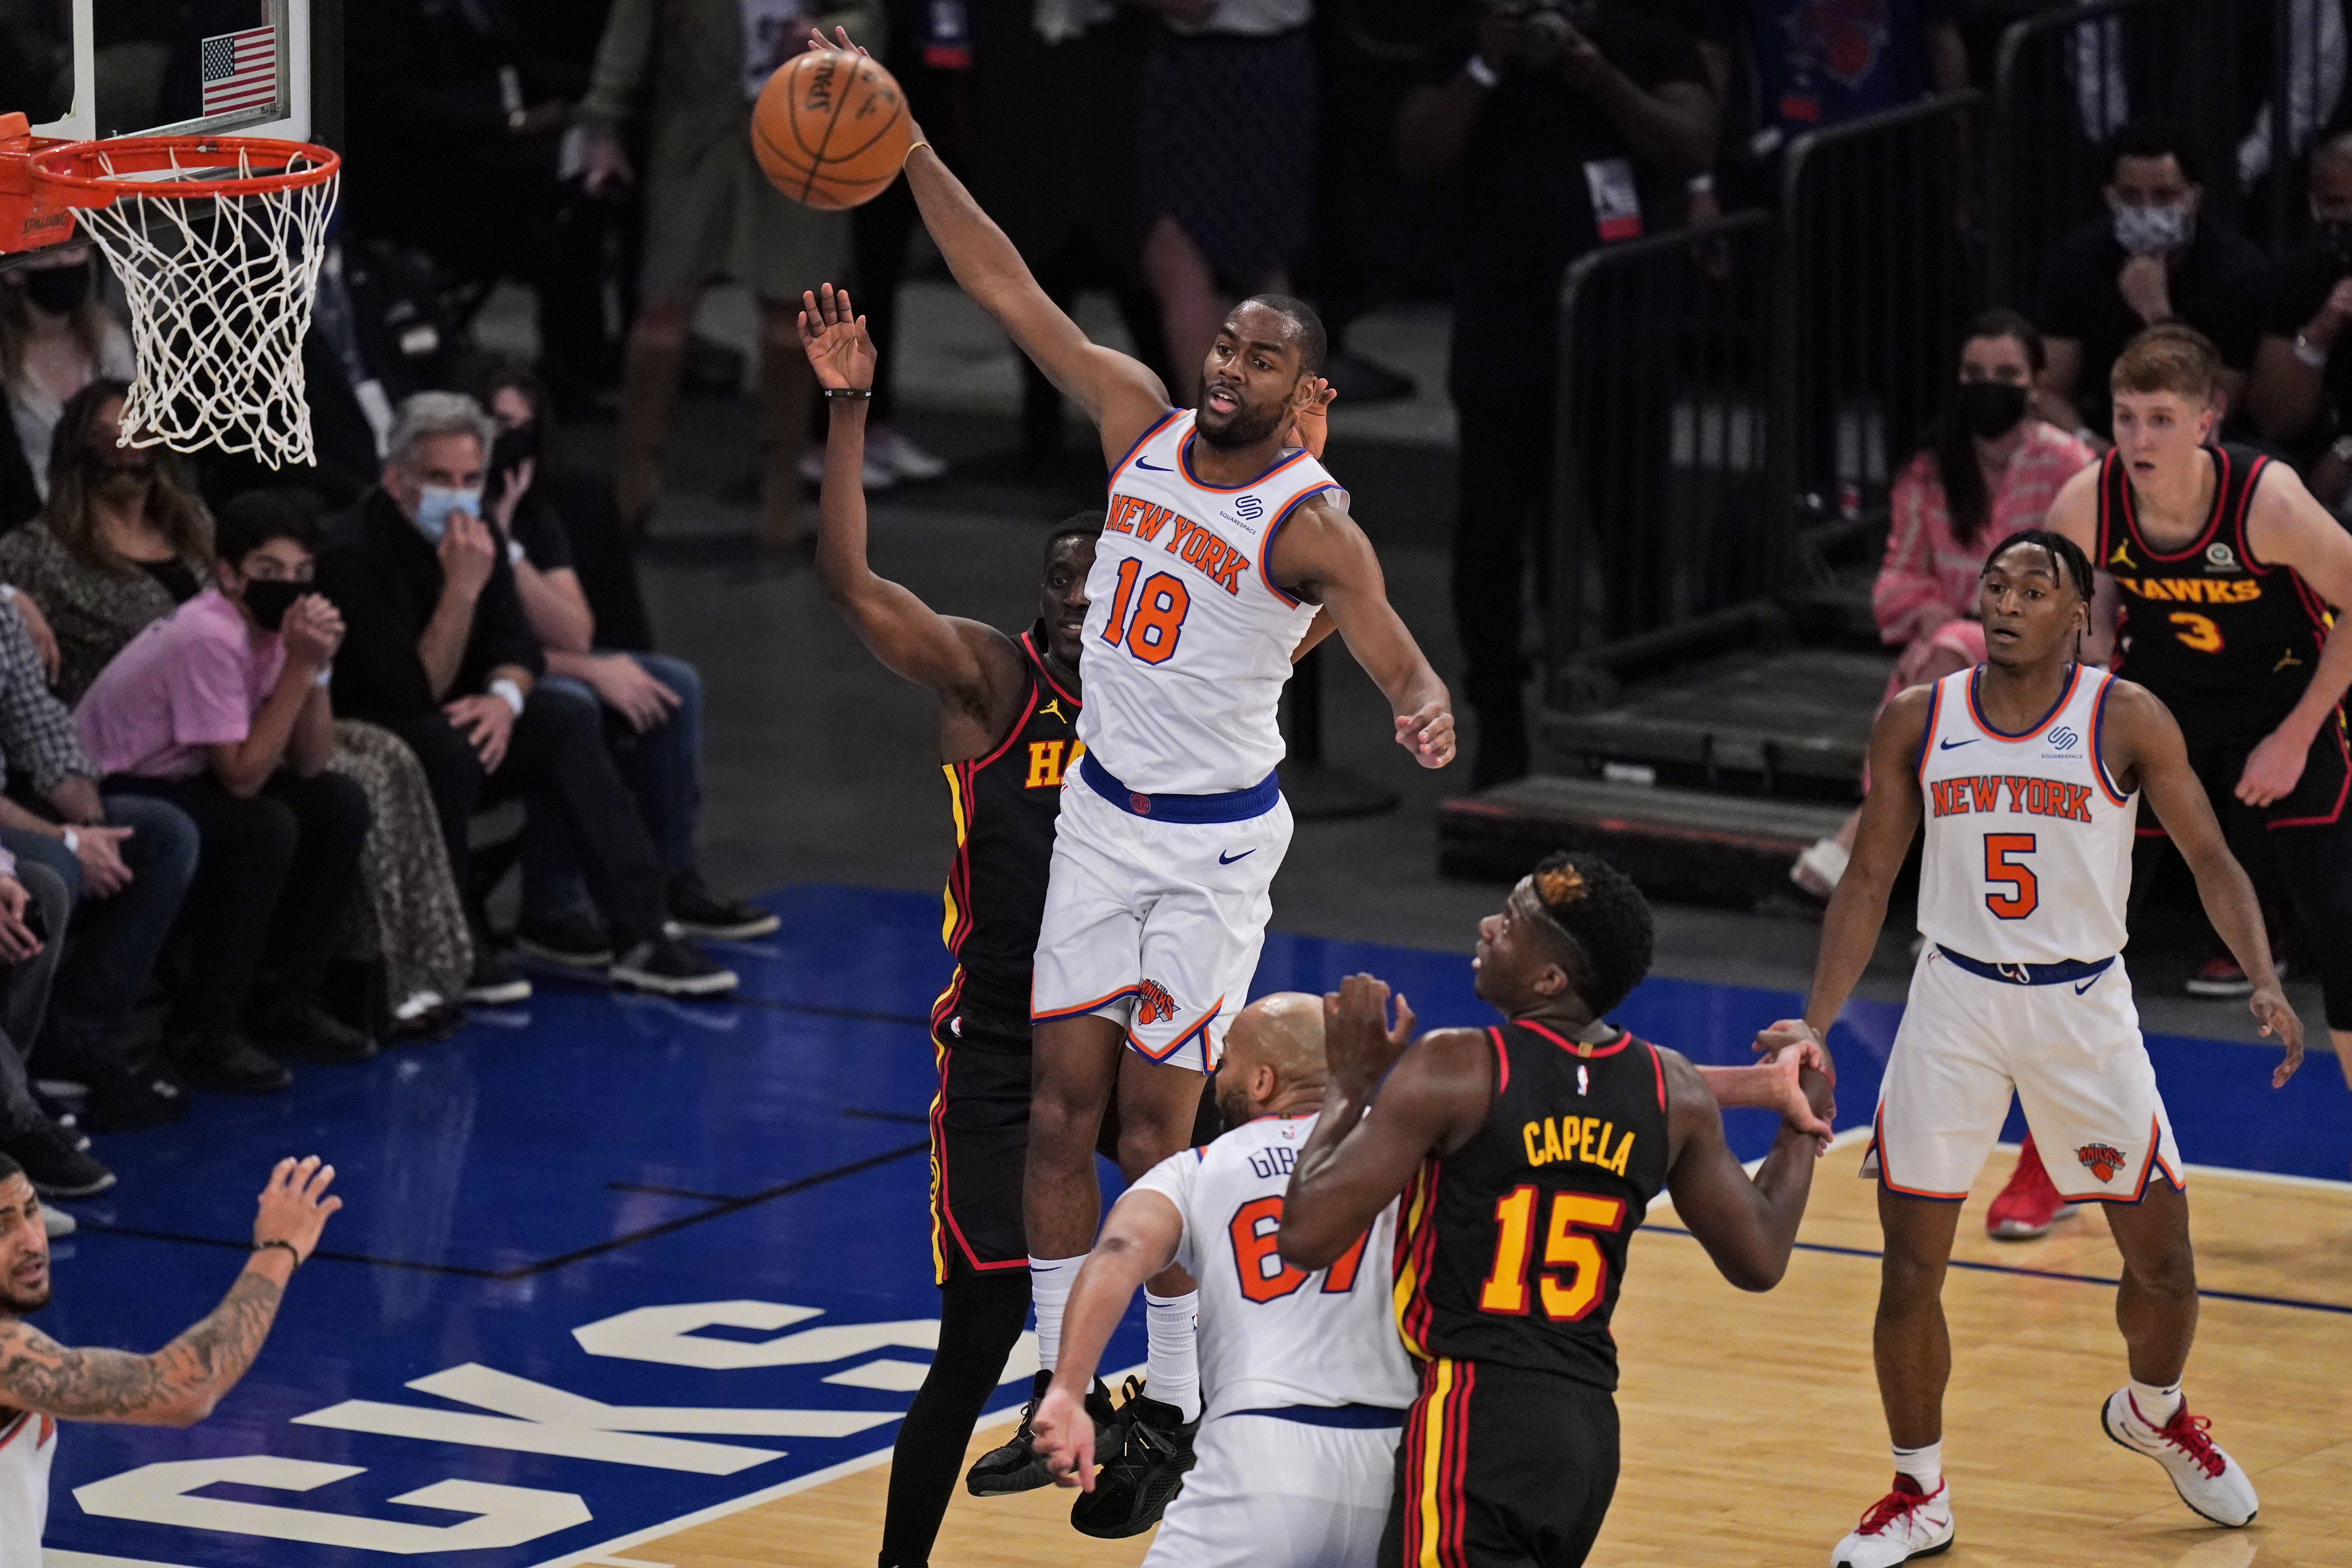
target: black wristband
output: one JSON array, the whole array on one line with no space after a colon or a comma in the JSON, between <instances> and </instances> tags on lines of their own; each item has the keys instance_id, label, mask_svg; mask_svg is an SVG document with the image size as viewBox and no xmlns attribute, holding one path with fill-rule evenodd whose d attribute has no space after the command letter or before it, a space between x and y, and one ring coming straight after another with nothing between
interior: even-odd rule
<instances>
[{"instance_id":1,"label":"black wristband","mask_svg":"<svg viewBox=\"0 0 2352 1568\"><path fill-rule=\"evenodd\" d=\"M268 1248L283 1248L293 1259L293 1266L298 1271L305 1260L298 1248L290 1242L277 1237L255 1243L252 1251L257 1254Z\"/></svg>"},{"instance_id":2,"label":"black wristband","mask_svg":"<svg viewBox=\"0 0 2352 1568\"><path fill-rule=\"evenodd\" d=\"M873 395L871 388L830 387L822 389L827 400L869 401Z\"/></svg>"}]
</instances>

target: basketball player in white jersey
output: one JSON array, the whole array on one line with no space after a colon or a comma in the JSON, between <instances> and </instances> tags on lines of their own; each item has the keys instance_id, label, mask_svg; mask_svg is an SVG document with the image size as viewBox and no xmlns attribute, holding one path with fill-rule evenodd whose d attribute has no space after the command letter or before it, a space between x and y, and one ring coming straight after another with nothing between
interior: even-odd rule
<instances>
[{"instance_id":1,"label":"basketball player in white jersey","mask_svg":"<svg viewBox=\"0 0 2352 1568\"><path fill-rule=\"evenodd\" d=\"M1805 1016L1766 1030L1759 1048L1825 1037L1867 964L1885 917L1888 889L1925 817L1918 924L1925 942L1885 1076L1864 1174L1875 1174L1885 1248L1873 1350L1897 1471L1891 1489L1832 1552L1832 1568L1883 1568L1944 1550L1955 1537L1951 1500L1941 1468L1941 1404L1951 1356L1939 1293L1960 1209L2017 1094L2055 1185L2067 1202L2101 1202L2124 1263L2116 1313L2128 1350L2129 1376L2099 1413L2107 1437L2158 1461L2189 1507L2217 1524L2243 1526L2258 1506L2249 1479L2189 1412L2179 1386L2197 1324L2198 1300L2179 1156L2139 1030L2120 951L2141 792L2192 868L2211 921L2253 981L2252 1012L2286 1048L2273 1082L2283 1084L2301 1059L2303 1029L2277 982L2252 887L2225 844L2172 715L2143 688L2077 662L2092 592L2091 563L2063 535L2033 529L2011 537L1986 563L1979 597L1989 662L1896 696L1878 719L1870 748L1872 780L1851 868L1830 905Z\"/></svg>"},{"instance_id":2,"label":"basketball player in white jersey","mask_svg":"<svg viewBox=\"0 0 2352 1568\"><path fill-rule=\"evenodd\" d=\"M1092 342L1036 284L1016 249L918 133L904 172L926 226L959 283L1097 427L1111 480L1106 527L1096 550L1081 665L1087 698L1078 731L1086 754L1068 769L1033 981L1034 1089L1024 1204L1041 1363L1055 1365L1064 1301L1101 1216L1094 1147L1116 1092L1120 1167L1131 1180L1189 1143L1203 1073L1213 1070L1255 970L1292 824L1274 772L1285 752L1276 714L1297 647L1325 616L1391 704L1396 739L1423 767L1444 767L1456 749L1447 691L1388 602L1379 560L1316 458L1285 447L1287 431L1318 405L1326 334L1310 309L1281 296L1244 300L1221 326L1202 369L1199 407L1179 408L1149 366ZM1078 1500L1078 1527L1122 1536L1148 1529L1153 1514L1122 1478L1141 1473L1149 1491L1190 1464L1190 1428L1199 1411L1190 1345L1191 1283L1176 1273L1155 1282L1146 1310L1154 1325L1150 1396L1131 1403L1123 1438L1137 1457L1117 1484ZM974 1464L967 1484L985 1495L1044 1484L1024 1424L1013 1441Z\"/></svg>"},{"instance_id":3,"label":"basketball player in white jersey","mask_svg":"<svg viewBox=\"0 0 2352 1568\"><path fill-rule=\"evenodd\" d=\"M342 1201L325 1194L335 1171L314 1158L279 1161L260 1195L251 1255L223 1301L215 1310L153 1354L62 1347L21 1320L51 1300L48 1250L38 1198L16 1162L0 1155L0 1568L39 1568L58 1420L189 1426L205 1418L252 1364L271 1326L287 1283L317 1245L323 1225Z\"/></svg>"},{"instance_id":4,"label":"basketball player in white jersey","mask_svg":"<svg viewBox=\"0 0 2352 1568\"><path fill-rule=\"evenodd\" d=\"M1286 1263L1276 1247L1291 1165L1314 1127L1327 1082L1322 998L1287 992L1258 999L1234 1022L1216 1094L1231 1130L1205 1148L1179 1152L1143 1175L1114 1206L1069 1300L1056 1374L1034 1419L1037 1446L1061 1485L1094 1488L1095 1432L1084 1405L1102 1351L1142 1281L1174 1263L1200 1280L1199 1334L1204 1414L1195 1468L1162 1518L1145 1568L1347 1568L1372 1563L1387 1511L1400 1428L1418 1383L1396 1328L1388 1289L1396 1215L1394 1201L1336 1262L1309 1274ZM1399 1042L1411 1035L1412 1015L1400 1006Z\"/></svg>"}]
</instances>

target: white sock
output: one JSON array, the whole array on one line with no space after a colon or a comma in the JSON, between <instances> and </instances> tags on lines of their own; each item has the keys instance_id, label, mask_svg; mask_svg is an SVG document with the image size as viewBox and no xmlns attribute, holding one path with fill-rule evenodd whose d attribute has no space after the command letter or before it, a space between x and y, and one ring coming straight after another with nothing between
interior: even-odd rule
<instances>
[{"instance_id":1,"label":"white sock","mask_svg":"<svg viewBox=\"0 0 2352 1568\"><path fill-rule=\"evenodd\" d=\"M2184 1402L2181 1384L2177 1382L2167 1388L2130 1379L2127 1384L2131 1400L2140 1418L2152 1427L2160 1428L2168 1423Z\"/></svg>"},{"instance_id":2,"label":"white sock","mask_svg":"<svg viewBox=\"0 0 2352 1568\"><path fill-rule=\"evenodd\" d=\"M1896 1473L1912 1478L1922 1493L1932 1496L1941 1485L1941 1445L1939 1441L1913 1449L1896 1447L1892 1449Z\"/></svg>"},{"instance_id":3,"label":"white sock","mask_svg":"<svg viewBox=\"0 0 2352 1568\"><path fill-rule=\"evenodd\" d=\"M1147 1393L1150 1397L1176 1406L1186 1422L1196 1420L1201 1414L1196 1334L1197 1290L1167 1299L1147 1291Z\"/></svg>"},{"instance_id":4,"label":"white sock","mask_svg":"<svg viewBox=\"0 0 2352 1568\"><path fill-rule=\"evenodd\" d=\"M1085 1258L1084 1255L1066 1258L1047 1259L1032 1257L1028 1259L1036 1326L1038 1357L1041 1370L1052 1371L1056 1363L1062 1321L1067 1300Z\"/></svg>"}]
</instances>

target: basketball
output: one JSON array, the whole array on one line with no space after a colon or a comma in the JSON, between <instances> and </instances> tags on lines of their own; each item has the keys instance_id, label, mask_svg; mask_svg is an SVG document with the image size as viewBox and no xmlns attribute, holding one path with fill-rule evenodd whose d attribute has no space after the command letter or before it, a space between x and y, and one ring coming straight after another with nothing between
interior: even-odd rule
<instances>
[{"instance_id":1,"label":"basketball","mask_svg":"<svg viewBox=\"0 0 2352 1568\"><path fill-rule=\"evenodd\" d=\"M781 192L813 208L831 211L855 207L877 196L898 174L911 147L912 125L900 88L886 68L866 57L835 50L810 50L782 66L764 86L753 110L751 132L755 153L765 174Z\"/></svg>"}]
</instances>

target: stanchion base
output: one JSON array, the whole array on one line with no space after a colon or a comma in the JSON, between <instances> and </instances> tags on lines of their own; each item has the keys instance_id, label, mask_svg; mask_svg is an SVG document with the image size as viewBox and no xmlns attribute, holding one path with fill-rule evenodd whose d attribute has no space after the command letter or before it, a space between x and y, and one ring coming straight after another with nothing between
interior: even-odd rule
<instances>
[{"instance_id":1,"label":"stanchion base","mask_svg":"<svg viewBox=\"0 0 2352 1568\"><path fill-rule=\"evenodd\" d=\"M1325 763L1286 763L1279 769L1281 790L1297 821L1328 821L1381 815L1398 809L1402 796L1394 790L1372 783L1346 769Z\"/></svg>"}]
</instances>

